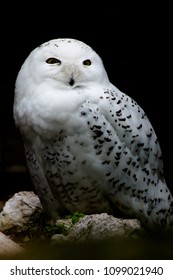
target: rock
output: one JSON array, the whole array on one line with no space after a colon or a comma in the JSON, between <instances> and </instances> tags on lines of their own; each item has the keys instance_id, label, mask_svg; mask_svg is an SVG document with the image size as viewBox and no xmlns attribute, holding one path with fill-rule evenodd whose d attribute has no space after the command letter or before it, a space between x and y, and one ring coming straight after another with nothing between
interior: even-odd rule
<instances>
[{"instance_id":1,"label":"rock","mask_svg":"<svg viewBox=\"0 0 173 280\"><path fill-rule=\"evenodd\" d=\"M69 242L69 240L68 236L66 236L62 234L54 234L51 238L52 245L53 244L61 243L68 242Z\"/></svg>"},{"instance_id":2,"label":"rock","mask_svg":"<svg viewBox=\"0 0 173 280\"><path fill-rule=\"evenodd\" d=\"M61 241L61 240L65 241L76 242L95 241L110 240L114 239L116 240L130 238L135 239L139 237L142 232L141 226L139 221L135 219L118 219L113 216L106 213L101 213L103 214L98 214L88 215L80 219L74 226L69 229L69 234L64 238L61 237L60 239L58 235L52 237L53 241L57 240L57 242Z\"/></svg>"},{"instance_id":3,"label":"rock","mask_svg":"<svg viewBox=\"0 0 173 280\"><path fill-rule=\"evenodd\" d=\"M14 229L16 232L25 231L33 225L43 211L40 201L37 195L32 192L22 191L24 192L19 192L17 193L5 203L5 205L1 213L0 214L0 231L5 232L5 231Z\"/></svg>"},{"instance_id":4,"label":"rock","mask_svg":"<svg viewBox=\"0 0 173 280\"><path fill-rule=\"evenodd\" d=\"M0 233L0 258L9 257L13 255L16 255L20 253L24 253L25 252L24 248L23 248L19 245L17 244L6 236L1 232Z\"/></svg>"},{"instance_id":5,"label":"rock","mask_svg":"<svg viewBox=\"0 0 173 280\"><path fill-rule=\"evenodd\" d=\"M55 225L47 225L41 232L46 232L51 240L52 244L57 243L71 242L78 243L88 241L117 240L123 240L128 238L132 239L139 238L143 232L139 221L135 219L120 219L106 213L99 214L87 215L78 219L80 220L74 224L74 220L71 218L65 219L61 219L57 220ZM0 231L14 234L22 232L26 233L24 240L28 237L27 234L27 229L34 235L39 234L38 229L40 229L40 221L43 210L38 196L32 192L25 191L16 193L13 197L6 202L2 212L0 214Z\"/></svg>"}]
</instances>

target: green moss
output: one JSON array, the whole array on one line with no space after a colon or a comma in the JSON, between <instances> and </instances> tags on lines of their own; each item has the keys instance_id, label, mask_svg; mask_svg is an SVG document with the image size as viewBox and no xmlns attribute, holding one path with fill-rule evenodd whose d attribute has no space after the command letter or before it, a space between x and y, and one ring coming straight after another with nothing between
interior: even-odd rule
<instances>
[{"instance_id":1,"label":"green moss","mask_svg":"<svg viewBox=\"0 0 173 280\"><path fill-rule=\"evenodd\" d=\"M44 234L49 237L50 237L55 234L60 234L67 235L68 233L68 231L63 223L61 223L57 225L51 225L49 224L45 225L45 227L43 229Z\"/></svg>"},{"instance_id":2,"label":"green moss","mask_svg":"<svg viewBox=\"0 0 173 280\"><path fill-rule=\"evenodd\" d=\"M84 217L86 215L80 212L75 212L73 213L69 215L65 216L65 218L69 219L69 217L72 221L72 224L74 224L78 222L80 218Z\"/></svg>"}]
</instances>

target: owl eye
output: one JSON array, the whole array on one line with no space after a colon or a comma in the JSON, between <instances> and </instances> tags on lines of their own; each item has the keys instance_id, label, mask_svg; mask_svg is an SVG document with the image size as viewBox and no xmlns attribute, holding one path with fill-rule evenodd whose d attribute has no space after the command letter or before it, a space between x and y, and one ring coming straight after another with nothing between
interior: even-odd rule
<instances>
[{"instance_id":1,"label":"owl eye","mask_svg":"<svg viewBox=\"0 0 173 280\"><path fill-rule=\"evenodd\" d=\"M56 58L51 57L47 59L46 62L46 63L51 64L56 64L60 65L61 63L61 61L60 60Z\"/></svg>"},{"instance_id":2,"label":"owl eye","mask_svg":"<svg viewBox=\"0 0 173 280\"><path fill-rule=\"evenodd\" d=\"M83 65L90 66L91 64L91 60L89 59L87 59L83 61Z\"/></svg>"}]
</instances>

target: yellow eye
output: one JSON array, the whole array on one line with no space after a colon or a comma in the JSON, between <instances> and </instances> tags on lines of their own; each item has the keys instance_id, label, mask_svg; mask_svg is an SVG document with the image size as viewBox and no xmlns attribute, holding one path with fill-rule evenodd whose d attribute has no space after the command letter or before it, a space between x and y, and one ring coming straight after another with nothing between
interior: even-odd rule
<instances>
[{"instance_id":1,"label":"yellow eye","mask_svg":"<svg viewBox=\"0 0 173 280\"><path fill-rule=\"evenodd\" d=\"M51 57L47 59L46 62L46 63L51 64L56 64L60 65L61 63L62 62L58 59L53 57Z\"/></svg>"},{"instance_id":2,"label":"yellow eye","mask_svg":"<svg viewBox=\"0 0 173 280\"><path fill-rule=\"evenodd\" d=\"M90 66L91 64L91 60L89 59L87 59L83 61L83 65Z\"/></svg>"}]
</instances>

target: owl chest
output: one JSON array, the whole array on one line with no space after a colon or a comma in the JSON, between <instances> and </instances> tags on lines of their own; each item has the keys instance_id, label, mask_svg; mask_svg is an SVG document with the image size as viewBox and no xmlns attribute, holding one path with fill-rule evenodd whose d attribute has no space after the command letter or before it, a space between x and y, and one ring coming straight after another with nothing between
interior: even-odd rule
<instances>
[{"instance_id":1,"label":"owl chest","mask_svg":"<svg viewBox=\"0 0 173 280\"><path fill-rule=\"evenodd\" d=\"M73 114L64 127L58 127L58 134L52 136L48 139L42 141L42 149L41 153L43 157L44 164L44 168L46 168L50 174L50 177L55 178L55 176L59 177L63 181L80 181L84 176L88 182L95 180L100 181L102 185L103 183L104 174L112 169L113 164L115 160L113 155L116 148L114 143L115 141L111 125L105 121L104 116L100 114L98 107L95 105L90 106L90 103L81 104L80 110Z\"/></svg>"},{"instance_id":2,"label":"owl chest","mask_svg":"<svg viewBox=\"0 0 173 280\"><path fill-rule=\"evenodd\" d=\"M42 155L45 169L47 170L47 176L54 179L56 176L61 181L80 181L84 174L89 173L89 171L91 164L95 159L92 140L88 132L83 133L85 134L80 134L76 133L75 135L60 135L58 139L51 141L45 145L43 145L42 151Z\"/></svg>"}]
</instances>

